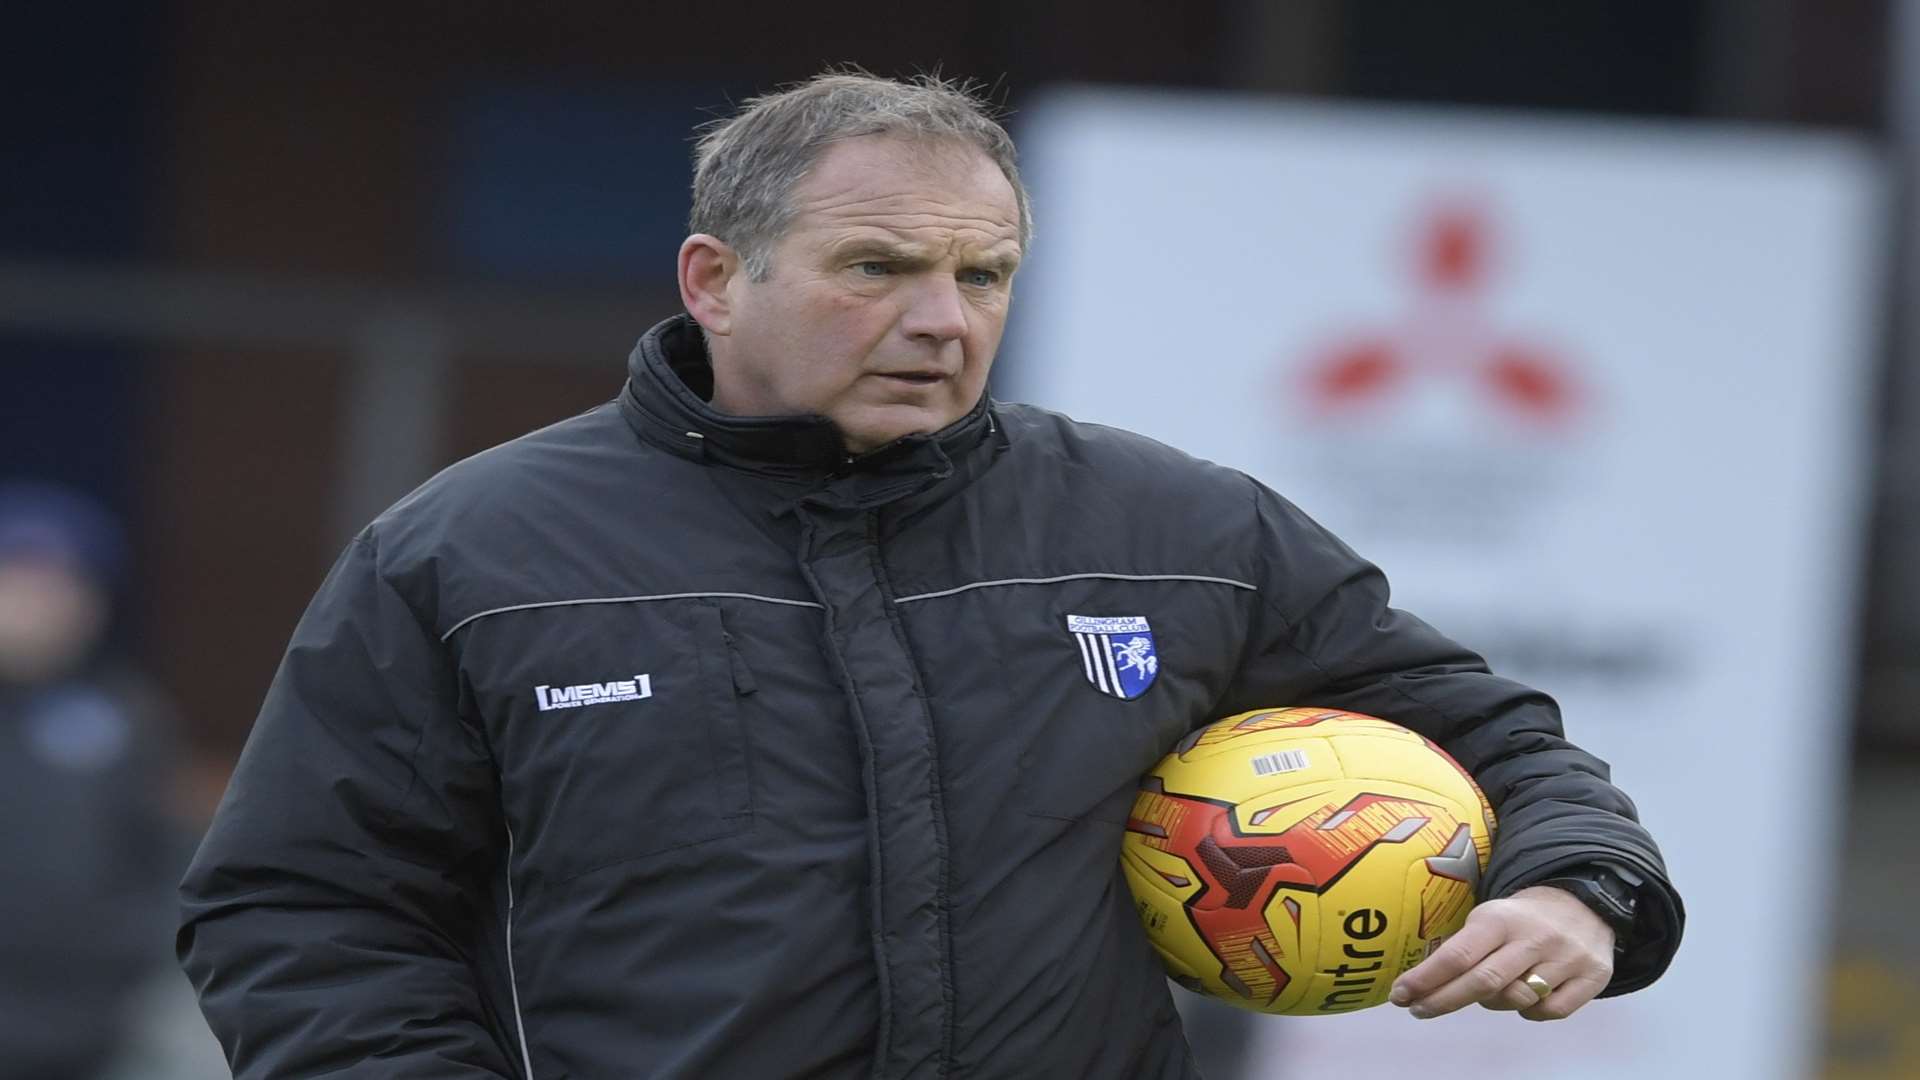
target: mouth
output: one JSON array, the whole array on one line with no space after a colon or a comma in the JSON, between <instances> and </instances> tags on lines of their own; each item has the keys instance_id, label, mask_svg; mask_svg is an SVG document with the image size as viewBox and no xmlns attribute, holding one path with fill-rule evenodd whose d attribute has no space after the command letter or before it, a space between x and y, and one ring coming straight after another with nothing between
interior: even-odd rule
<instances>
[{"instance_id":1,"label":"mouth","mask_svg":"<svg viewBox=\"0 0 1920 1080\"><path fill-rule=\"evenodd\" d=\"M933 372L892 372L878 374L882 378L901 385L917 387L925 387L935 385L945 380L946 376Z\"/></svg>"}]
</instances>

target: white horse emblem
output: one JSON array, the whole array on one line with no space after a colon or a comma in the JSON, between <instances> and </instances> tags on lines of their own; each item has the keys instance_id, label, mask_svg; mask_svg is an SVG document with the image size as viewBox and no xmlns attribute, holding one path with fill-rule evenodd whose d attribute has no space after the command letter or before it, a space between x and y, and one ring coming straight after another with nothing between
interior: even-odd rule
<instances>
[{"instance_id":1,"label":"white horse emblem","mask_svg":"<svg viewBox=\"0 0 1920 1080\"><path fill-rule=\"evenodd\" d=\"M1125 642L1114 644L1114 655L1121 669L1135 671L1143 678L1150 677L1157 672L1158 664L1157 657L1152 653L1153 643L1149 637L1136 636Z\"/></svg>"}]
</instances>

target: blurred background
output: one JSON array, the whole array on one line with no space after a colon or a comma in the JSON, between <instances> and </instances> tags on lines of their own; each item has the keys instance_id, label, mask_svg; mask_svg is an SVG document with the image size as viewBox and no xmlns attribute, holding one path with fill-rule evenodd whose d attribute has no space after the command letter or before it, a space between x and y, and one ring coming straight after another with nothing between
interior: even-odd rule
<instances>
[{"instance_id":1,"label":"blurred background","mask_svg":"<svg viewBox=\"0 0 1920 1080\"><path fill-rule=\"evenodd\" d=\"M1065 296L1076 273L1063 158L1083 95L1132 88L1102 103L1233 102L1221 124L1261 131L1262 116L1379 117L1470 147L1498 132L1649 132L1694 154L1755 137L1777 158L1839 154L1865 209L1830 246L1855 286L1829 357L1803 348L1781 379L1844 380L1833 460L1856 489L1811 555L1833 579L1809 663L1836 665L1815 732L1837 765L1816 754L1804 777L1695 767L1739 796L1807 815L1812 831L1748 869L1741 888L1760 896L1792 877L1782 917L1762 922L1722 985L1765 983L1783 941L1818 961L1787 990L1795 1072L1838 1078L1920 1077L1920 858L1912 839L1920 814L1920 364L1915 364L1913 174L1920 124L1920 5L1890 0L1505 0L1441 5L1411 0L1071 0L930 5L737 0L727 5L132 1L15 6L4 19L9 58L0 75L0 875L0 1077L195 1080L225 1075L171 955L172 885L221 792L293 624L341 544L378 511L448 462L611 398L637 335L678 308L672 269L686 214L690 129L748 95L846 61L885 75L935 70L988 83L1035 164L1034 306ZM1216 1080L1286 1074L1287 1031L1189 1000L1196 1053ZM1044 343L1075 331L1018 305L996 392L1082 412L1049 387ZM1741 298L1662 296L1703 323L1739 322ZM1276 254L1241 266L1282 294L1311 270ZM1128 297L1136 315L1172 322L1186 310L1147 291ZM1205 386L1205 354L1158 376ZM1728 740L1752 738L1744 715L1705 718ZM1724 384L1702 390L1701 408L1755 389ZM1621 160L1650 160L1643 146L1619 142Z\"/></svg>"}]
</instances>

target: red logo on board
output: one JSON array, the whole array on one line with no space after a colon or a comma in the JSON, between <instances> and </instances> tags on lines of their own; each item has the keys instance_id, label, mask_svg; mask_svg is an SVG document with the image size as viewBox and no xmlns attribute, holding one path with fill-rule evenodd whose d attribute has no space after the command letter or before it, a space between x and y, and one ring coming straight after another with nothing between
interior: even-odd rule
<instances>
[{"instance_id":1,"label":"red logo on board","mask_svg":"<svg viewBox=\"0 0 1920 1080\"><path fill-rule=\"evenodd\" d=\"M1416 227L1412 276L1415 290L1412 304L1396 325L1352 331L1315 355L1306 366L1303 385L1289 386L1290 395L1302 392L1313 414L1342 417L1388 404L1428 380L1445 380L1470 388L1474 396L1502 415L1526 424L1553 427L1571 420L1582 407L1582 388L1565 357L1551 346L1499 329L1489 309L1495 229L1484 210L1471 202L1455 201L1434 206Z\"/></svg>"}]
</instances>

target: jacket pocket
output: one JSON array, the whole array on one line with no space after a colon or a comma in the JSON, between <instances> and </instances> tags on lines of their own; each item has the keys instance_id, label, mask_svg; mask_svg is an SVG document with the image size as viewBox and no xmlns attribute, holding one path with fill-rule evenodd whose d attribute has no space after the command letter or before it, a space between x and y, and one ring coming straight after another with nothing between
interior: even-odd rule
<instances>
[{"instance_id":1,"label":"jacket pocket","mask_svg":"<svg viewBox=\"0 0 1920 1080\"><path fill-rule=\"evenodd\" d=\"M513 709L502 756L503 795L516 826L517 872L525 881L558 884L606 867L735 836L751 828L754 810L748 746L739 698L752 690L752 677L730 642L718 605L707 602L683 602L574 613L576 620L550 634L536 661L541 667L578 672L606 672L614 680L561 687L537 685L531 706ZM580 664L580 656L610 658L590 665Z\"/></svg>"}]
</instances>

